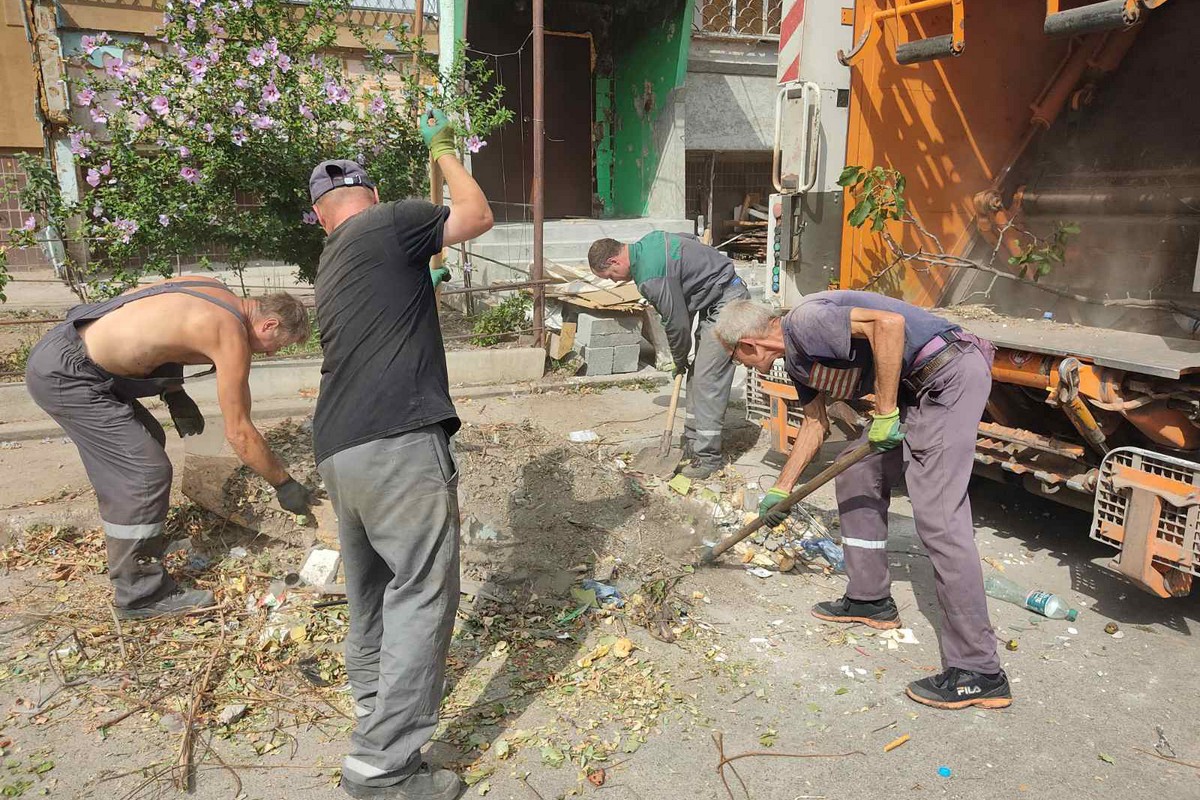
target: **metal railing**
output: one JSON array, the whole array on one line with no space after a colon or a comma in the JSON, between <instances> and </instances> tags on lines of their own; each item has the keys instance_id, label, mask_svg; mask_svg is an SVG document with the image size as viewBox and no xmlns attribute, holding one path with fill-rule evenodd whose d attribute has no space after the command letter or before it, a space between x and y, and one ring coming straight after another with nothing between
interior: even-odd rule
<instances>
[{"instance_id":1,"label":"metal railing","mask_svg":"<svg viewBox=\"0 0 1200 800\"><path fill-rule=\"evenodd\" d=\"M780 34L783 0L698 0L700 30L705 33L754 38L776 38Z\"/></svg>"}]
</instances>

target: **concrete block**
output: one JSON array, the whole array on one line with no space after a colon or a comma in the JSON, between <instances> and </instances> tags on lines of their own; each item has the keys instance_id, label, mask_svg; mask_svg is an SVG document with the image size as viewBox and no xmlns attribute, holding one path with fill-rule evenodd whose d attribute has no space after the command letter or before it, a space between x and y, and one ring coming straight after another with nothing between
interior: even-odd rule
<instances>
[{"instance_id":1,"label":"concrete block","mask_svg":"<svg viewBox=\"0 0 1200 800\"><path fill-rule=\"evenodd\" d=\"M599 348L606 347L617 347L625 345L638 344L641 340L641 336L640 332L621 331L616 333L597 334L593 333L589 341L580 343L587 346Z\"/></svg>"},{"instance_id":2,"label":"concrete block","mask_svg":"<svg viewBox=\"0 0 1200 800\"><path fill-rule=\"evenodd\" d=\"M580 351L587 367L587 376L612 374L615 348L601 348L585 347Z\"/></svg>"},{"instance_id":3,"label":"concrete block","mask_svg":"<svg viewBox=\"0 0 1200 800\"><path fill-rule=\"evenodd\" d=\"M593 345L592 338L598 336L627 334L640 336L640 319L636 314L591 312L580 312L577 322L578 326L576 336L577 343L581 346L613 346L611 345L597 344Z\"/></svg>"},{"instance_id":4,"label":"concrete block","mask_svg":"<svg viewBox=\"0 0 1200 800\"><path fill-rule=\"evenodd\" d=\"M613 348L613 361L612 372L615 374L634 372L638 369L640 352L641 348L639 343L624 345Z\"/></svg>"},{"instance_id":5,"label":"concrete block","mask_svg":"<svg viewBox=\"0 0 1200 800\"><path fill-rule=\"evenodd\" d=\"M540 379L544 375L546 352L544 348L499 348L483 350L451 350L446 353L449 380L452 385L468 385L515 382Z\"/></svg>"}]
</instances>

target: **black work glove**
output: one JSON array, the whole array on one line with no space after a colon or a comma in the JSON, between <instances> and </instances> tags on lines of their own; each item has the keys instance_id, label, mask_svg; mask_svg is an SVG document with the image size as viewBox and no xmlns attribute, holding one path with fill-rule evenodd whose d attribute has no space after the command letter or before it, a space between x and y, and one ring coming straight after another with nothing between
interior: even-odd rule
<instances>
[{"instance_id":1,"label":"black work glove","mask_svg":"<svg viewBox=\"0 0 1200 800\"><path fill-rule=\"evenodd\" d=\"M192 436L201 434L205 427L205 420L197 405L183 390L162 393L161 398L167 406L174 424L180 437Z\"/></svg>"},{"instance_id":2,"label":"black work glove","mask_svg":"<svg viewBox=\"0 0 1200 800\"><path fill-rule=\"evenodd\" d=\"M290 477L283 483L276 487L277 499L280 507L289 512L298 515L308 515L311 511L311 506L315 505L316 501L312 494L304 485Z\"/></svg>"}]
</instances>

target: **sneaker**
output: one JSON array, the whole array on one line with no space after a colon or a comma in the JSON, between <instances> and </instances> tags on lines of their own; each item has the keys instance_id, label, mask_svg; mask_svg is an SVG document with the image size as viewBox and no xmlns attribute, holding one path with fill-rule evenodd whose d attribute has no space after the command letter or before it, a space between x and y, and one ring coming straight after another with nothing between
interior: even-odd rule
<instances>
[{"instance_id":1,"label":"sneaker","mask_svg":"<svg viewBox=\"0 0 1200 800\"><path fill-rule=\"evenodd\" d=\"M365 786L349 780L344 775L341 779L340 787L350 796L359 800L454 800L462 792L464 785L455 772L444 769L433 769L426 763L422 763L416 772L406 777L397 784L381 787Z\"/></svg>"},{"instance_id":2,"label":"sneaker","mask_svg":"<svg viewBox=\"0 0 1200 800\"><path fill-rule=\"evenodd\" d=\"M699 480L707 478L720 470L722 465L716 465L706 464L693 457L683 468L679 470L679 474L683 475L693 480Z\"/></svg>"},{"instance_id":3,"label":"sneaker","mask_svg":"<svg viewBox=\"0 0 1200 800\"><path fill-rule=\"evenodd\" d=\"M1012 702L1011 688L1006 675L1003 671L991 675L979 673L951 666L942 673L910 683L906 690L907 696L918 703L936 708L953 710L976 706L991 709L1007 708Z\"/></svg>"},{"instance_id":4,"label":"sneaker","mask_svg":"<svg viewBox=\"0 0 1200 800\"><path fill-rule=\"evenodd\" d=\"M883 630L899 628L902 624L895 601L889 596L879 600L869 601L856 600L844 596L838 600L819 603L812 608L812 616L825 621L840 623L861 623L873 628Z\"/></svg>"},{"instance_id":5,"label":"sneaker","mask_svg":"<svg viewBox=\"0 0 1200 800\"><path fill-rule=\"evenodd\" d=\"M216 603L212 591L196 589L185 589L181 587L154 602L140 607L115 609L117 616L122 619L145 619L185 613L212 606Z\"/></svg>"}]
</instances>

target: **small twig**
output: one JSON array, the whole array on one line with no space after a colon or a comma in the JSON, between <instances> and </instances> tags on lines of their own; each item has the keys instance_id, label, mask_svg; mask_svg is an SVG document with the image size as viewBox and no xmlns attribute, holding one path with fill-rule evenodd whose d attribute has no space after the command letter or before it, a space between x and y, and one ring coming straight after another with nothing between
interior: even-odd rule
<instances>
[{"instance_id":1,"label":"small twig","mask_svg":"<svg viewBox=\"0 0 1200 800\"><path fill-rule=\"evenodd\" d=\"M719 753L719 762L716 769L731 800L736 800L723 771L727 765L741 781L731 762L750 757L766 757L799 758L803 759L820 758L830 759L835 758L843 758L855 755L866 756L863 751L853 751L837 754L814 753L806 754L762 751L751 751L732 756L725 756L723 745L723 734L715 731L712 736ZM749 797L744 781L742 782L743 789Z\"/></svg>"},{"instance_id":2,"label":"small twig","mask_svg":"<svg viewBox=\"0 0 1200 800\"><path fill-rule=\"evenodd\" d=\"M178 769L174 776L175 787L186 792L191 790L194 776L193 763L194 726L197 714L207 693L213 668L218 657L224 653L225 629L225 618L222 611L219 619L220 637L206 664L201 679L196 685L188 712L181 741L180 750L176 765Z\"/></svg>"},{"instance_id":3,"label":"small twig","mask_svg":"<svg viewBox=\"0 0 1200 800\"><path fill-rule=\"evenodd\" d=\"M1192 763L1176 758L1162 755L1158 753L1141 748L1137 747L1133 748L1137 752L1154 757L1161 760L1184 767L1200 770L1200 764Z\"/></svg>"},{"instance_id":4,"label":"small twig","mask_svg":"<svg viewBox=\"0 0 1200 800\"><path fill-rule=\"evenodd\" d=\"M895 727L898 725L898 721L894 721L871 731L871 733L875 733Z\"/></svg>"},{"instance_id":5,"label":"small twig","mask_svg":"<svg viewBox=\"0 0 1200 800\"><path fill-rule=\"evenodd\" d=\"M528 781L526 775L522 775L518 778L524 786L539 800L546 800Z\"/></svg>"}]
</instances>

